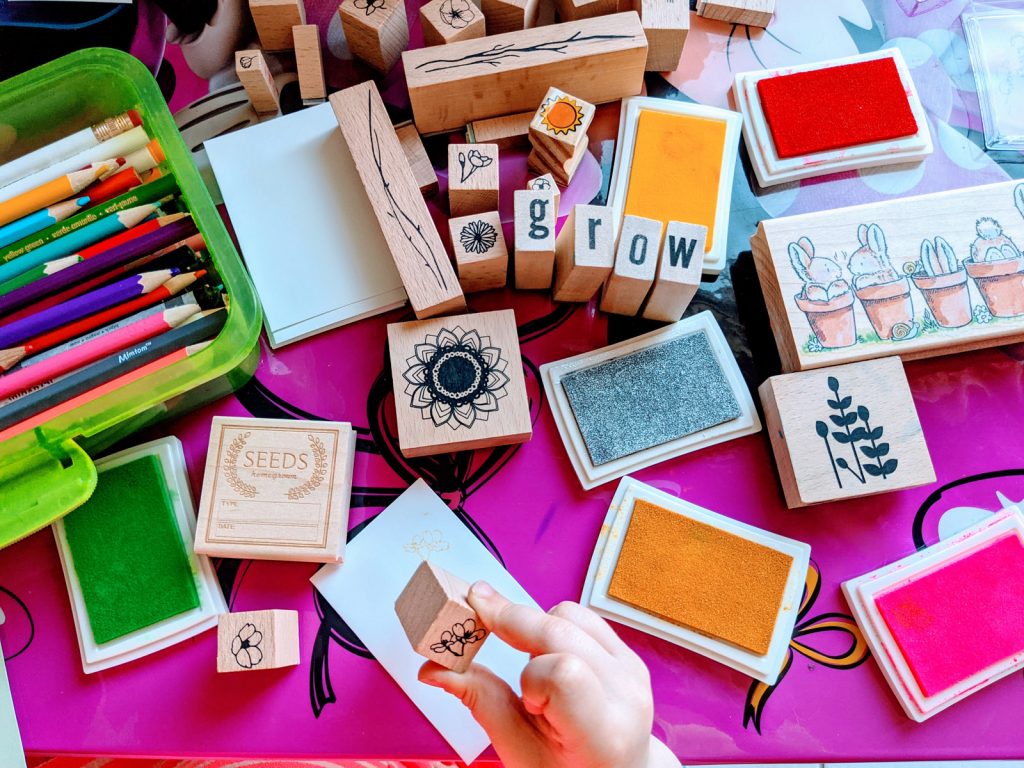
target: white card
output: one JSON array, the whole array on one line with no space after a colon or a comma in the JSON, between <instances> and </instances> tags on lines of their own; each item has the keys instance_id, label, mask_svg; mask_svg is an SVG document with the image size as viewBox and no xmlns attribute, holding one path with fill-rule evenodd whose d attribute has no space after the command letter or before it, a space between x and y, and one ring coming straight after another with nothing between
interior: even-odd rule
<instances>
[{"instance_id":1,"label":"white card","mask_svg":"<svg viewBox=\"0 0 1024 768\"><path fill-rule=\"evenodd\" d=\"M472 762L491 741L460 701L443 691L419 682L416 675L426 659L413 650L394 610L394 602L424 558L468 582L484 580L515 603L537 604L423 480L418 480L347 545L345 564L325 566L311 578L312 583L358 636L421 711L466 763ZM530 656L512 648L491 634L473 661L489 668L519 693L519 678Z\"/></svg>"},{"instance_id":2,"label":"white card","mask_svg":"<svg viewBox=\"0 0 1024 768\"><path fill-rule=\"evenodd\" d=\"M26 764L21 738L13 704L7 672L3 660L2 648L0 650L0 764L7 768L25 768ZM0 612L0 623L3 623L2 612Z\"/></svg>"},{"instance_id":3,"label":"white card","mask_svg":"<svg viewBox=\"0 0 1024 768\"><path fill-rule=\"evenodd\" d=\"M324 104L208 140L204 145L265 313L265 327L274 348L338 326L395 308L406 302L406 293L330 104Z\"/></svg>"}]
</instances>

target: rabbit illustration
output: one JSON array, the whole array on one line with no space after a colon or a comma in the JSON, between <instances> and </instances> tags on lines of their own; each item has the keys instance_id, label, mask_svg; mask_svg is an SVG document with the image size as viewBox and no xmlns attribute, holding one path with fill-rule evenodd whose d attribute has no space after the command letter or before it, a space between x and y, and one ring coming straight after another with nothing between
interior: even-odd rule
<instances>
[{"instance_id":1,"label":"rabbit illustration","mask_svg":"<svg viewBox=\"0 0 1024 768\"><path fill-rule=\"evenodd\" d=\"M971 246L971 260L975 262L987 262L1007 260L1021 257L1021 253L1012 240L1004 234L1002 227L998 221L989 217L982 217L977 220L976 226L977 238Z\"/></svg>"},{"instance_id":2,"label":"rabbit illustration","mask_svg":"<svg viewBox=\"0 0 1024 768\"><path fill-rule=\"evenodd\" d=\"M849 256L849 268L854 277L854 285L858 288L889 283L898 280L900 276L892 266L888 256L886 240L883 232L877 224L865 225L858 226L858 239L861 246Z\"/></svg>"},{"instance_id":3,"label":"rabbit illustration","mask_svg":"<svg viewBox=\"0 0 1024 768\"><path fill-rule=\"evenodd\" d=\"M788 250L791 262L796 273L804 283L803 297L810 301L827 302L850 291L850 287L846 280L842 278L842 268L832 259L814 256L814 246L809 238L803 237L794 243L790 243Z\"/></svg>"}]
</instances>

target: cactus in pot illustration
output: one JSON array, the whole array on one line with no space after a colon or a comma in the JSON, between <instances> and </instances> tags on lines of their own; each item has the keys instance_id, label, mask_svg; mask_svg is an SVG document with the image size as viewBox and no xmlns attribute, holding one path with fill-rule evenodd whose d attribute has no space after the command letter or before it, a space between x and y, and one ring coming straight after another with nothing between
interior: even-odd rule
<instances>
[{"instance_id":1,"label":"cactus in pot illustration","mask_svg":"<svg viewBox=\"0 0 1024 768\"><path fill-rule=\"evenodd\" d=\"M788 246L789 257L794 270L803 283L801 291L794 298L798 307L805 315L814 334L823 348L830 349L851 346L856 343L856 333L852 291L850 285L842 276L842 268L835 260L815 256L814 245L809 238L803 237Z\"/></svg>"},{"instance_id":2,"label":"cactus in pot illustration","mask_svg":"<svg viewBox=\"0 0 1024 768\"><path fill-rule=\"evenodd\" d=\"M960 263L948 242L943 237L936 237L934 241L924 240L921 245L919 270L910 278L921 292L929 309L939 326L946 328L958 328L971 323L972 315L966 268Z\"/></svg>"},{"instance_id":3,"label":"cactus in pot illustration","mask_svg":"<svg viewBox=\"0 0 1024 768\"><path fill-rule=\"evenodd\" d=\"M848 265L853 278L854 292L864 308L870 323L880 339L896 341L913 337L917 332L909 281L892 267L883 230L876 224L867 225L861 224L858 228L859 247L850 255Z\"/></svg>"},{"instance_id":4,"label":"cactus in pot illustration","mask_svg":"<svg viewBox=\"0 0 1024 768\"><path fill-rule=\"evenodd\" d=\"M976 238L971 246L969 258L965 262L966 273L973 279L988 309L994 317L1012 317L1024 314L1024 257L1012 239L1004 233L1002 226L995 218L983 217L976 222ZM1017 208L1024 217L1024 185L1019 185L1015 188L1014 197Z\"/></svg>"}]
</instances>

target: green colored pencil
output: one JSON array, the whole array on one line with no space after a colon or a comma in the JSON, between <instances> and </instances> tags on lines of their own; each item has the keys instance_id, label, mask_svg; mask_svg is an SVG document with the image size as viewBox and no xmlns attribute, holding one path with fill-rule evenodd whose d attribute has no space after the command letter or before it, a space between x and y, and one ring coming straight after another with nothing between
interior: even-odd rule
<instances>
[{"instance_id":1,"label":"green colored pencil","mask_svg":"<svg viewBox=\"0 0 1024 768\"><path fill-rule=\"evenodd\" d=\"M173 174L166 174L153 181L135 188L96 207L90 208L63 221L50 226L10 245L0 248L0 263L5 263L34 250L92 223L128 208L142 204L155 202L175 193L177 189L177 184Z\"/></svg>"},{"instance_id":2,"label":"green colored pencil","mask_svg":"<svg viewBox=\"0 0 1024 768\"><path fill-rule=\"evenodd\" d=\"M80 262L84 259L80 255L74 254L39 265L11 279L0 284L0 296L4 295L34 281L53 274Z\"/></svg>"}]
</instances>

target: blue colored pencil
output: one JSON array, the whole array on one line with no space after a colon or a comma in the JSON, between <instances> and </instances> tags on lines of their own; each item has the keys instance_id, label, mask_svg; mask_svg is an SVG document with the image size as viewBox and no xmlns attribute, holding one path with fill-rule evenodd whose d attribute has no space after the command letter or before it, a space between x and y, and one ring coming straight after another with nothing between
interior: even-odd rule
<instances>
[{"instance_id":1,"label":"blue colored pencil","mask_svg":"<svg viewBox=\"0 0 1024 768\"><path fill-rule=\"evenodd\" d=\"M72 200L64 201L40 210L0 227L0 247L13 243L54 224L64 220L89 204L90 199L87 195Z\"/></svg>"}]
</instances>

